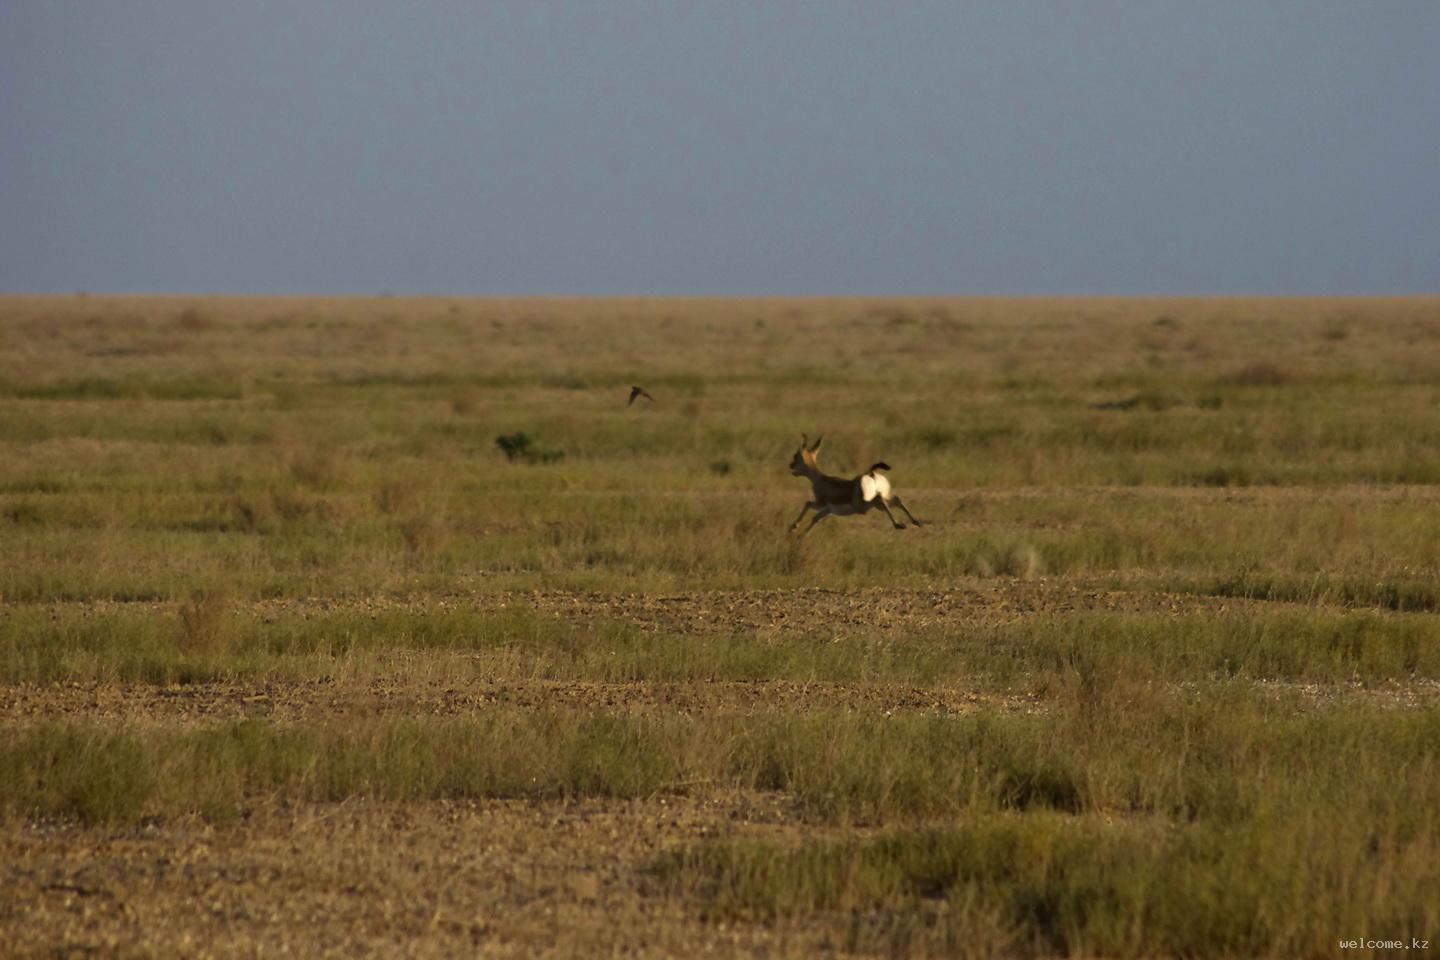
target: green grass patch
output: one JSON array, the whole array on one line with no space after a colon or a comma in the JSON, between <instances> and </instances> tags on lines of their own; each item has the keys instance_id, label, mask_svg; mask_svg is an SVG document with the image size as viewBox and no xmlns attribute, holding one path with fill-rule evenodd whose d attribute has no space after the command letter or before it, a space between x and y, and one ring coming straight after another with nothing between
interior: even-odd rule
<instances>
[{"instance_id":1,"label":"green grass patch","mask_svg":"<svg viewBox=\"0 0 1440 960\"><path fill-rule=\"evenodd\" d=\"M0 678L7 682L107 681L164 683L224 679L304 679L383 672L395 651L422 651L457 679L544 679L671 682L776 680L835 683L892 683L1048 694L1090 674L1120 673L1158 683L1256 680L1377 683L1440 679L1440 628L1430 616L1319 609L1242 610L1199 617L1164 613L1037 615L1015 623L839 633L806 625L764 636L721 631L699 634L644 629L622 620L575 624L519 603L500 609L397 609L265 614L223 592L203 591L174 605L94 612L17 607L0 615Z\"/></svg>"},{"instance_id":2,"label":"green grass patch","mask_svg":"<svg viewBox=\"0 0 1440 960\"><path fill-rule=\"evenodd\" d=\"M1271 814L1380 824L1396 835L1419 836L1432 829L1440 800L1440 711L1432 706L1404 711L1354 700L1311 712L1237 687L1196 697L1116 680L1076 690L1042 714L928 715L903 712L884 717L820 709L703 716L494 707L465 718L320 720L296 725L246 721L199 729L81 724L17 728L0 754L9 776L0 787L0 806L14 816L56 815L124 822L146 814L216 813L275 795L320 802L362 797L406 800L472 797L642 796L660 792L723 789L773 790L791 794L801 815L816 822L872 824L1007 810L1159 817L1172 822L1242 825Z\"/></svg>"},{"instance_id":3,"label":"green grass patch","mask_svg":"<svg viewBox=\"0 0 1440 960\"><path fill-rule=\"evenodd\" d=\"M197 400L238 400L244 396L244 387L232 380L187 376L178 378L122 378L88 377L33 383L18 383L0 380L0 396L28 400L64 400L87 401L132 400L192 401Z\"/></svg>"},{"instance_id":4,"label":"green grass patch","mask_svg":"<svg viewBox=\"0 0 1440 960\"><path fill-rule=\"evenodd\" d=\"M1405 942L1440 923L1440 859L1433 813L1420 818L1428 829L1393 832L1390 821L1361 823L1301 817L1276 812L1261 814L1239 828L1041 814L986 814L949 827L895 830L868 837L813 840L796 845L767 840L732 840L693 847L661 857L652 868L662 887L699 903L710 919L818 920L833 928L849 950L900 955L983 956L1332 956L1351 931L1384 929Z\"/></svg>"},{"instance_id":5,"label":"green grass patch","mask_svg":"<svg viewBox=\"0 0 1440 960\"><path fill-rule=\"evenodd\" d=\"M1440 608L1440 586L1433 579L1414 576L1374 577L1365 578L1324 573L1306 577L1292 575L1247 572L1233 577L1190 585L1193 591L1210 595L1309 604L1328 604L1358 607L1378 607L1391 610L1432 612Z\"/></svg>"}]
</instances>

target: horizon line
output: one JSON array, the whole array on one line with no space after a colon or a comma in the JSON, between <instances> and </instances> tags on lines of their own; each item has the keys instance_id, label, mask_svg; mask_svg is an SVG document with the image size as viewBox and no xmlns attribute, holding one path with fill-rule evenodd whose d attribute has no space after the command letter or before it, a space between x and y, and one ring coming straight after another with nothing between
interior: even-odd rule
<instances>
[{"instance_id":1,"label":"horizon line","mask_svg":"<svg viewBox=\"0 0 1440 960\"><path fill-rule=\"evenodd\" d=\"M374 292L317 292L151 291L0 291L0 298L137 298L314 299L425 299L516 300L850 300L884 299L895 300L964 300L1023 299L1124 300L1322 299L1419 299L1440 297L1438 289L1433 291L1320 293L1193 293L1004 292L1000 293L853 293L591 293L399 292L382 290Z\"/></svg>"}]
</instances>

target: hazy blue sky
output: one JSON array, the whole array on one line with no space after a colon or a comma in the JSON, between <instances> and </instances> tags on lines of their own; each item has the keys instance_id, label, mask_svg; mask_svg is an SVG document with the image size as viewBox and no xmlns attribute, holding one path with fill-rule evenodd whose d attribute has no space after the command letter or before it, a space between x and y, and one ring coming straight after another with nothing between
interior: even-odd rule
<instances>
[{"instance_id":1,"label":"hazy blue sky","mask_svg":"<svg viewBox=\"0 0 1440 960\"><path fill-rule=\"evenodd\" d=\"M872 2L513 3L148 0L0 0L0 290L617 294L994 293L1364 293L1440 291L1440 2Z\"/></svg>"}]
</instances>

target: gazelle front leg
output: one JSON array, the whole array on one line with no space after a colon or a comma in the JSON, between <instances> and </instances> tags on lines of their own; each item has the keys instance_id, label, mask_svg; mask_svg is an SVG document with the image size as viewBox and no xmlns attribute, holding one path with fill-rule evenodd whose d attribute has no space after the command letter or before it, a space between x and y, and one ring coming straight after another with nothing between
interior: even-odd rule
<instances>
[{"instance_id":1,"label":"gazelle front leg","mask_svg":"<svg viewBox=\"0 0 1440 960\"><path fill-rule=\"evenodd\" d=\"M831 515L830 508L821 506L817 508L817 513L810 523L801 534L802 539L807 534L822 520Z\"/></svg>"},{"instance_id":2,"label":"gazelle front leg","mask_svg":"<svg viewBox=\"0 0 1440 960\"><path fill-rule=\"evenodd\" d=\"M812 501L807 501L802 508L800 513L789 527L789 531L793 532L806 515L807 511L813 508L818 510L821 505Z\"/></svg>"},{"instance_id":3,"label":"gazelle front leg","mask_svg":"<svg viewBox=\"0 0 1440 960\"><path fill-rule=\"evenodd\" d=\"M917 527L924 524L912 515L898 495L891 498L891 502L902 510L912 523Z\"/></svg>"}]
</instances>

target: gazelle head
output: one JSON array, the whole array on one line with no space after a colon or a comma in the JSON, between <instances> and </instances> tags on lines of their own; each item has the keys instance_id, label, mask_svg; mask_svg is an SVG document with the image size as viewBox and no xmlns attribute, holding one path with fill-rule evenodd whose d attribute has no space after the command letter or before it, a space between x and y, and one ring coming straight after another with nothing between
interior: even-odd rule
<instances>
[{"instance_id":1,"label":"gazelle head","mask_svg":"<svg viewBox=\"0 0 1440 960\"><path fill-rule=\"evenodd\" d=\"M802 443L793 456L790 468L793 476L806 476L819 470L816 464L816 456L823 440L823 436L817 438L813 445L808 443L808 437L802 433Z\"/></svg>"}]
</instances>

